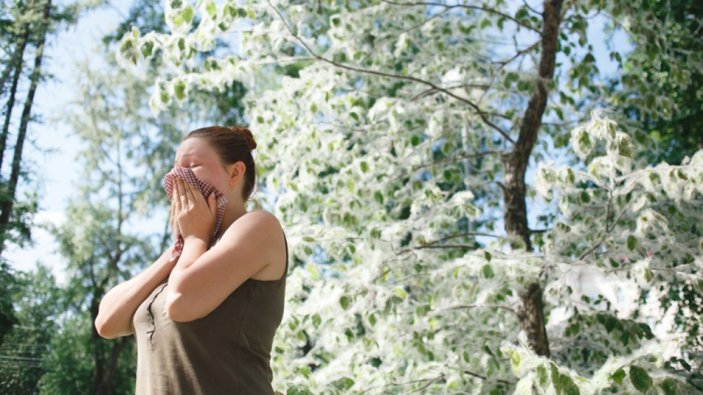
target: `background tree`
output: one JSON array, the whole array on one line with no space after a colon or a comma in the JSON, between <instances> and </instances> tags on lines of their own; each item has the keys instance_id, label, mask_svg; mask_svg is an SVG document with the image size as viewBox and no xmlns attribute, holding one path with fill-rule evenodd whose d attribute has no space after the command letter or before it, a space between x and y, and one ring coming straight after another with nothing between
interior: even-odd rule
<instances>
[{"instance_id":1,"label":"background tree","mask_svg":"<svg viewBox=\"0 0 703 395\"><path fill-rule=\"evenodd\" d=\"M15 279L18 283L13 289L12 300L16 301L14 308L17 316L16 323L0 345L0 392L10 394L26 394L39 393L39 382L43 375L53 370L55 366L46 365L46 356L50 349L48 345L58 328L56 319L61 316L65 306L62 293L58 286L50 268L40 264L34 272L28 273L20 272L15 275Z\"/></svg>"},{"instance_id":2,"label":"background tree","mask_svg":"<svg viewBox=\"0 0 703 395\"><path fill-rule=\"evenodd\" d=\"M615 81L617 94L613 103L622 107L625 114L640 124L642 129L647 131L660 148L653 160L664 160L672 164L677 164L703 147L703 107L701 99L703 95L703 72L700 68L689 66L700 64L703 56L703 40L699 39L703 27L703 6L700 2L682 1L665 2L661 1L651 1L642 4L653 23L632 24L630 28L633 38L634 49L625 59L616 57L623 69L622 77ZM630 9L631 14L640 10ZM676 43L673 47L666 43Z\"/></svg>"}]
</instances>

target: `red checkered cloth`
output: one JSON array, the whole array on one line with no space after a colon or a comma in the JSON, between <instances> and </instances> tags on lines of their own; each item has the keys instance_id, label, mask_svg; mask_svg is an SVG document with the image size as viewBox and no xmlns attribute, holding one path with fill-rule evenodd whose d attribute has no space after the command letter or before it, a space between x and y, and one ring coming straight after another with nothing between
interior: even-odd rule
<instances>
[{"instance_id":1,"label":"red checkered cloth","mask_svg":"<svg viewBox=\"0 0 703 395\"><path fill-rule=\"evenodd\" d=\"M179 177L193 186L202 193L206 201L211 193L215 193L217 204L217 209L214 230L209 245L214 244L214 237L218 232L223 220L227 199L222 193L209 184L196 177L190 168L184 167L176 166L164 176L163 183L167 196L171 200L174 187L175 177ZM172 248L171 259L175 259L181 255L184 244L183 236L179 234L177 239Z\"/></svg>"}]
</instances>

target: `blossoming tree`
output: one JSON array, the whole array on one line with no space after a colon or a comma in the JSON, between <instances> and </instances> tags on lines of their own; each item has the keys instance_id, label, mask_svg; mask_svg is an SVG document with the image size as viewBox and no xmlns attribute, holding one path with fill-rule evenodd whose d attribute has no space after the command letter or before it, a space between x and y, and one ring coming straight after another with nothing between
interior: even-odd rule
<instances>
[{"instance_id":1,"label":"blossoming tree","mask_svg":"<svg viewBox=\"0 0 703 395\"><path fill-rule=\"evenodd\" d=\"M286 315L274 345L275 388L288 393L592 393L660 390L668 394L700 389L700 292L703 162L700 152L679 166L646 164L641 153L654 148L644 133L613 111L612 119L590 110L611 102L608 90L598 83L594 50L586 36L590 16L600 12L606 18L647 18L643 1L619 2L550 0L536 7L525 2L292 1L166 1L167 34L134 30L123 37L120 50L124 66L139 70L140 59L160 56L165 63L149 104L155 112L197 90L217 90L236 80L248 86L247 116L259 142L256 159L264 192L288 230L294 269L289 276ZM665 99L641 103L642 111L672 111L672 104ZM214 51L216 39L237 42L234 52ZM212 52L205 62L194 62L194 53ZM640 100L620 93L616 103Z\"/></svg>"}]
</instances>

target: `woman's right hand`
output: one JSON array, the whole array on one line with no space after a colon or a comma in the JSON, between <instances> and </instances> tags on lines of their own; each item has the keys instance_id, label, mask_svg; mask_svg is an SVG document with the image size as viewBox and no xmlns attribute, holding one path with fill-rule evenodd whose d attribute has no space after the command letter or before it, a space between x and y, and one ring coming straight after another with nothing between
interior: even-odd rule
<instances>
[{"instance_id":1,"label":"woman's right hand","mask_svg":"<svg viewBox=\"0 0 703 395\"><path fill-rule=\"evenodd\" d=\"M175 213L175 206L174 199L172 199L171 202L171 207L169 217L169 226L171 227L173 243L175 244L177 242L178 238L180 235L180 231Z\"/></svg>"}]
</instances>

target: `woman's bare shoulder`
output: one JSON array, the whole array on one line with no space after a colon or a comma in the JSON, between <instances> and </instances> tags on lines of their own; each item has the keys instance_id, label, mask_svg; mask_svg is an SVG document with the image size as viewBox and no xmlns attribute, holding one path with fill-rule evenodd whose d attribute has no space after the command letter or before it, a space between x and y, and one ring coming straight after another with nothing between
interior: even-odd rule
<instances>
[{"instance_id":1,"label":"woman's bare shoulder","mask_svg":"<svg viewBox=\"0 0 703 395\"><path fill-rule=\"evenodd\" d=\"M273 226L281 227L281 224L278 218L272 213L264 209L258 209L250 211L246 215L251 216L251 219L258 222L262 222L268 225Z\"/></svg>"},{"instance_id":2,"label":"woman's bare shoulder","mask_svg":"<svg viewBox=\"0 0 703 395\"><path fill-rule=\"evenodd\" d=\"M248 212L238 219L235 222L228 230L231 233L239 233L239 231L257 231L265 233L269 233L282 230L282 226L281 223L275 215L264 209L257 209Z\"/></svg>"}]
</instances>

